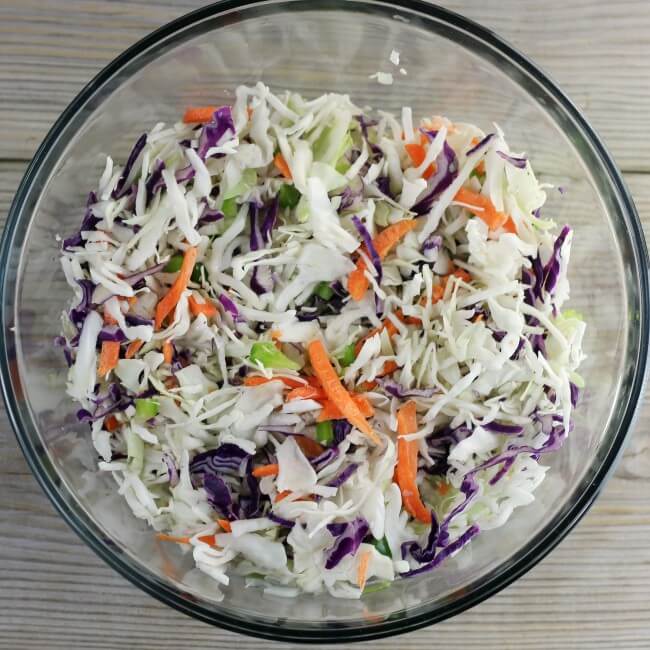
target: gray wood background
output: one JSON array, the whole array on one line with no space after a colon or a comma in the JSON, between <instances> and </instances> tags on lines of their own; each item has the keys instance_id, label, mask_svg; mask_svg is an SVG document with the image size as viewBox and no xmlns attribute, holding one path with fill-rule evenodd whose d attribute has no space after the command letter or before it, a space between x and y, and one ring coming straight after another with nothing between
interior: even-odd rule
<instances>
[{"instance_id":1,"label":"gray wood background","mask_svg":"<svg viewBox=\"0 0 650 650\"><path fill-rule=\"evenodd\" d=\"M445 623L395 639L373 642L373 648L459 648L552 650L650 648L650 407L645 399L633 438L620 465L592 510L556 550L522 579L485 603ZM106 566L68 529L35 483L18 448L4 412L0 406L0 649L70 648L97 649L257 648L271 644L217 630L177 613L144 594ZM453 0L442 4L477 20L504 36L545 68L579 104L605 140L625 174L647 232L650 228L650 36L650 3L646 0L557 0L538 2L522 0ZM119 52L161 24L205 3L194 0L0 0L0 217L3 223L13 194L30 158L53 121L84 84Z\"/></svg>"}]
</instances>

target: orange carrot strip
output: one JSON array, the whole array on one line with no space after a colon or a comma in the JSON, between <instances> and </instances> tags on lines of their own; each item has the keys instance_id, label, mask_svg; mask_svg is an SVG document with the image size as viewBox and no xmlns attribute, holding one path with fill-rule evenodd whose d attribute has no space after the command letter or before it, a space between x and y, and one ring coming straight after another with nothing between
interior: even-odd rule
<instances>
[{"instance_id":1,"label":"orange carrot strip","mask_svg":"<svg viewBox=\"0 0 650 650\"><path fill-rule=\"evenodd\" d=\"M178 302L190 279L197 257L197 247L190 247L185 251L181 268L173 284L167 293L158 303L156 307L155 320L156 329L160 329L164 320L173 310Z\"/></svg>"},{"instance_id":2,"label":"orange carrot strip","mask_svg":"<svg viewBox=\"0 0 650 650\"><path fill-rule=\"evenodd\" d=\"M287 180L292 180L292 174L290 169L284 157L281 153L277 153L274 157L273 161L275 166Z\"/></svg>"},{"instance_id":3,"label":"orange carrot strip","mask_svg":"<svg viewBox=\"0 0 650 650\"><path fill-rule=\"evenodd\" d=\"M441 496L444 496L449 492L450 488L449 484L445 481L440 481L438 484L436 489Z\"/></svg>"},{"instance_id":4,"label":"orange carrot strip","mask_svg":"<svg viewBox=\"0 0 650 650\"><path fill-rule=\"evenodd\" d=\"M306 436L294 436L294 440L303 453L308 458L314 458L322 454L326 449L318 442Z\"/></svg>"},{"instance_id":5,"label":"orange carrot strip","mask_svg":"<svg viewBox=\"0 0 650 650\"><path fill-rule=\"evenodd\" d=\"M117 320L106 311L104 311L103 316L103 321L105 325L116 325L118 324Z\"/></svg>"},{"instance_id":6,"label":"orange carrot strip","mask_svg":"<svg viewBox=\"0 0 650 650\"><path fill-rule=\"evenodd\" d=\"M280 492L276 495L276 496L274 500L275 504L280 502L292 494L292 490L285 490Z\"/></svg>"},{"instance_id":7,"label":"orange carrot strip","mask_svg":"<svg viewBox=\"0 0 650 650\"><path fill-rule=\"evenodd\" d=\"M366 582L367 578L367 574L370 562L372 555L372 551L366 550L361 553L359 558L359 562L357 572L357 583L359 587L362 592L365 587Z\"/></svg>"},{"instance_id":8,"label":"orange carrot strip","mask_svg":"<svg viewBox=\"0 0 650 650\"><path fill-rule=\"evenodd\" d=\"M421 144L414 143L410 144L406 144L405 149L409 156L414 167L419 167L425 159L426 155L426 148ZM422 178L427 179L435 172L435 166L431 163L424 171L422 174Z\"/></svg>"},{"instance_id":9,"label":"orange carrot strip","mask_svg":"<svg viewBox=\"0 0 650 650\"><path fill-rule=\"evenodd\" d=\"M405 235L416 227L417 223L416 219L405 219L386 228L373 239L373 245L380 258L383 260L390 251ZM365 275L365 262L361 257L357 262L355 270L351 272L348 278L348 291L353 300L360 301L367 290L369 285L369 281Z\"/></svg>"},{"instance_id":10,"label":"orange carrot strip","mask_svg":"<svg viewBox=\"0 0 650 650\"><path fill-rule=\"evenodd\" d=\"M100 354L98 370L98 375L102 377L115 368L119 360L120 346L120 342L108 341L103 341L102 344Z\"/></svg>"},{"instance_id":11,"label":"orange carrot strip","mask_svg":"<svg viewBox=\"0 0 650 650\"><path fill-rule=\"evenodd\" d=\"M229 521L226 519L217 519L216 521L219 526L227 533L233 532L232 531L231 526Z\"/></svg>"},{"instance_id":12,"label":"orange carrot strip","mask_svg":"<svg viewBox=\"0 0 650 650\"><path fill-rule=\"evenodd\" d=\"M173 348L172 344L170 340L164 340L162 348L164 359L165 364L171 364L173 359Z\"/></svg>"},{"instance_id":13,"label":"orange carrot strip","mask_svg":"<svg viewBox=\"0 0 650 650\"><path fill-rule=\"evenodd\" d=\"M293 389L287 394L286 401L292 401L298 399L308 399L321 400L325 398L325 395L322 389L308 385L304 385Z\"/></svg>"},{"instance_id":14,"label":"orange carrot strip","mask_svg":"<svg viewBox=\"0 0 650 650\"><path fill-rule=\"evenodd\" d=\"M398 458L395 473L395 479L401 492L405 509L415 518L424 523L431 523L431 514L421 500L416 480L417 474L417 465L418 445L417 441L405 441L402 436L415 432L417 428L416 405L414 401L410 400L397 412L398 434Z\"/></svg>"},{"instance_id":15,"label":"orange carrot strip","mask_svg":"<svg viewBox=\"0 0 650 650\"><path fill-rule=\"evenodd\" d=\"M395 360L389 360L384 363L381 373L376 376L382 378L383 377L396 371L400 367Z\"/></svg>"},{"instance_id":16,"label":"orange carrot strip","mask_svg":"<svg viewBox=\"0 0 650 650\"><path fill-rule=\"evenodd\" d=\"M120 424L116 417L114 415L110 415L104 419L104 427L106 431L112 432L119 428Z\"/></svg>"},{"instance_id":17,"label":"orange carrot strip","mask_svg":"<svg viewBox=\"0 0 650 650\"><path fill-rule=\"evenodd\" d=\"M474 214L484 221L490 230L495 230L504 225L508 219L508 215L497 210L489 198L465 188L461 188L455 195L454 200L467 205Z\"/></svg>"},{"instance_id":18,"label":"orange carrot strip","mask_svg":"<svg viewBox=\"0 0 650 650\"><path fill-rule=\"evenodd\" d=\"M214 106L205 106L201 107L188 107L185 112L183 118L183 123L202 123L211 121L214 113L218 108Z\"/></svg>"},{"instance_id":19,"label":"orange carrot strip","mask_svg":"<svg viewBox=\"0 0 650 650\"><path fill-rule=\"evenodd\" d=\"M326 395L341 411L344 417L374 442L379 445L380 440L361 412L349 393L342 384L335 370L330 361L326 350L322 342L318 339L309 343L307 347L308 353L312 367L321 384Z\"/></svg>"},{"instance_id":20,"label":"orange carrot strip","mask_svg":"<svg viewBox=\"0 0 650 650\"><path fill-rule=\"evenodd\" d=\"M329 400L324 400L322 403L322 408L317 417L317 422L340 419L345 419L345 418L338 406ZM364 395L360 394L352 394L351 396L353 401L359 409L364 417L372 417L374 414L374 409L372 405Z\"/></svg>"},{"instance_id":21,"label":"orange carrot strip","mask_svg":"<svg viewBox=\"0 0 650 650\"><path fill-rule=\"evenodd\" d=\"M127 348L125 355L125 359L130 359L134 357L143 345L143 341L139 339L136 339L130 343Z\"/></svg>"},{"instance_id":22,"label":"orange carrot strip","mask_svg":"<svg viewBox=\"0 0 650 650\"><path fill-rule=\"evenodd\" d=\"M252 475L258 478L270 476L276 476L279 472L279 468L278 464L269 464L256 467L252 471Z\"/></svg>"},{"instance_id":23,"label":"orange carrot strip","mask_svg":"<svg viewBox=\"0 0 650 650\"><path fill-rule=\"evenodd\" d=\"M516 225L513 220L512 217L508 217L508 218L502 226L505 231L509 233L516 234L517 234L517 230Z\"/></svg>"},{"instance_id":24,"label":"orange carrot strip","mask_svg":"<svg viewBox=\"0 0 650 650\"><path fill-rule=\"evenodd\" d=\"M190 544L190 536L182 536L182 537L170 535L163 533L157 533L156 536L157 540L166 541L184 544Z\"/></svg>"},{"instance_id":25,"label":"orange carrot strip","mask_svg":"<svg viewBox=\"0 0 650 650\"><path fill-rule=\"evenodd\" d=\"M194 297L190 295L188 299L188 305L191 313L195 317L202 314L209 318L213 317L217 315L218 311L214 304L207 301L202 303L197 301Z\"/></svg>"},{"instance_id":26,"label":"orange carrot strip","mask_svg":"<svg viewBox=\"0 0 650 650\"><path fill-rule=\"evenodd\" d=\"M355 355L358 355L365 342L370 338L384 329L386 329L388 333L390 338L399 332L397 328L390 318L385 318L382 322L382 327L374 328L355 344Z\"/></svg>"},{"instance_id":27,"label":"orange carrot strip","mask_svg":"<svg viewBox=\"0 0 650 650\"><path fill-rule=\"evenodd\" d=\"M249 387L262 385L272 381L280 381L288 387L292 389L299 388L307 385L303 382L291 377L281 376L276 376L269 378L257 375L246 376L244 380L244 385Z\"/></svg>"}]
</instances>

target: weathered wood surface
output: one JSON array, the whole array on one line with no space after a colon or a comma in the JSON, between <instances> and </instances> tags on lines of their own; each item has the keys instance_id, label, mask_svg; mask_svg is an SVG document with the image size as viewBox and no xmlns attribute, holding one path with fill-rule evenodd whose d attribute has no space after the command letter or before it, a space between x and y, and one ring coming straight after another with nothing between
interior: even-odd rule
<instances>
[{"instance_id":1,"label":"weathered wood surface","mask_svg":"<svg viewBox=\"0 0 650 650\"><path fill-rule=\"evenodd\" d=\"M592 510L561 545L527 575L490 600L448 622L403 637L374 643L372 647L414 650L433 647L458 648L561 650L603 648L650 648L650 405L646 400L625 457ZM216 630L176 613L139 591L101 562L62 522L32 477L16 443L2 407L0 411L0 649L82 648L86 650L116 648L258 648L265 643ZM610 3L597 0L533 3L510 0L479 3L456 0L444 4L498 31L543 66L584 109L625 172L646 230L650 233L650 131L646 124L650 105L650 8L645 0ZM12 195L31 155L57 115L82 87L111 58L156 26L202 4L193 0L69 0L45 3L40 0L0 0L0 216L4 222Z\"/></svg>"}]
</instances>

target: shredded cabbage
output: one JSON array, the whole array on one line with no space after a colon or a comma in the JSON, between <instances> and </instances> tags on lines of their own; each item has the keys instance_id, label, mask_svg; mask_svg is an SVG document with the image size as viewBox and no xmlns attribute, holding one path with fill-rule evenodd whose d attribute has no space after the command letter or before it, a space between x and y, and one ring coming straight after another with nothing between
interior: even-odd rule
<instances>
[{"instance_id":1,"label":"shredded cabbage","mask_svg":"<svg viewBox=\"0 0 650 650\"><path fill-rule=\"evenodd\" d=\"M569 296L568 269L573 232L538 216L546 197L525 155L511 152L500 129L486 135L478 127L433 116L416 123L410 107L403 107L399 120L387 113L366 114L346 96L330 93L309 101L294 93L276 94L262 83L236 89L234 106L218 108L205 123L160 124L139 138L123 167L108 156L95 191L89 194L79 231L62 241L61 265L74 294L57 341L69 361L68 393L79 405L78 418L89 423L100 471L112 472L119 492L134 512L168 540L190 546L197 569L222 586L236 573L268 592L286 597L326 591L337 597L357 598L398 578L434 569L482 530L504 526L515 508L529 504L546 473L541 456L558 450L573 427L572 414L585 383L579 373L586 324L578 313L565 307ZM313 342L321 341L339 385L319 374L312 356ZM414 409L413 421L402 431L406 409ZM377 73L378 83L392 82L392 73ZM399 53L392 51L389 62L398 67Z\"/></svg>"}]
</instances>

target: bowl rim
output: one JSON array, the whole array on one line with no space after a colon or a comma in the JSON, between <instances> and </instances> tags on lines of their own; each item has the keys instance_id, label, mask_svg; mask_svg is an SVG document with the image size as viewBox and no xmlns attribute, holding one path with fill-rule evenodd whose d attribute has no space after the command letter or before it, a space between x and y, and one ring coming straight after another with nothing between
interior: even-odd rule
<instances>
[{"instance_id":1,"label":"bowl rim","mask_svg":"<svg viewBox=\"0 0 650 650\"><path fill-rule=\"evenodd\" d=\"M9 210L0 248L0 260L7 261L10 257L21 212L35 177L60 133L76 115L80 107L110 78L145 50L180 31L223 13L265 5L293 4L314 10L360 8L367 6L388 8L396 13L419 14L470 34L474 38L493 48L532 78L560 107L577 126L599 160L628 220L631 246L638 275L639 337L635 368L623 413L609 449L587 487L571 506L560 513L515 554L511 566L495 568L478 588L430 612L423 605L403 618L340 628L283 627L221 612L217 620L212 611L183 597L181 592L150 573L134 572L132 566L94 531L77 510L60 497L56 478L44 465L44 458L37 445L24 432L18 401L13 391L10 363L14 337L10 330L14 314L3 308L0 332L0 381L9 419L19 444L31 470L43 490L66 522L97 555L132 583L160 601L199 620L233 631L265 639L307 643L335 643L376 639L412 631L444 620L470 608L509 585L545 557L570 531L587 511L613 471L635 419L646 378L648 341L650 337L649 311L650 297L647 269L650 265L641 223L633 201L621 174L604 144L577 107L550 77L528 58L492 31L459 14L422 0L319 0L234 0L221 0L176 18L142 38L111 61L74 98L55 122L37 150L22 179ZM13 287L7 287L7 263L0 266L0 304L4 305Z\"/></svg>"}]
</instances>

